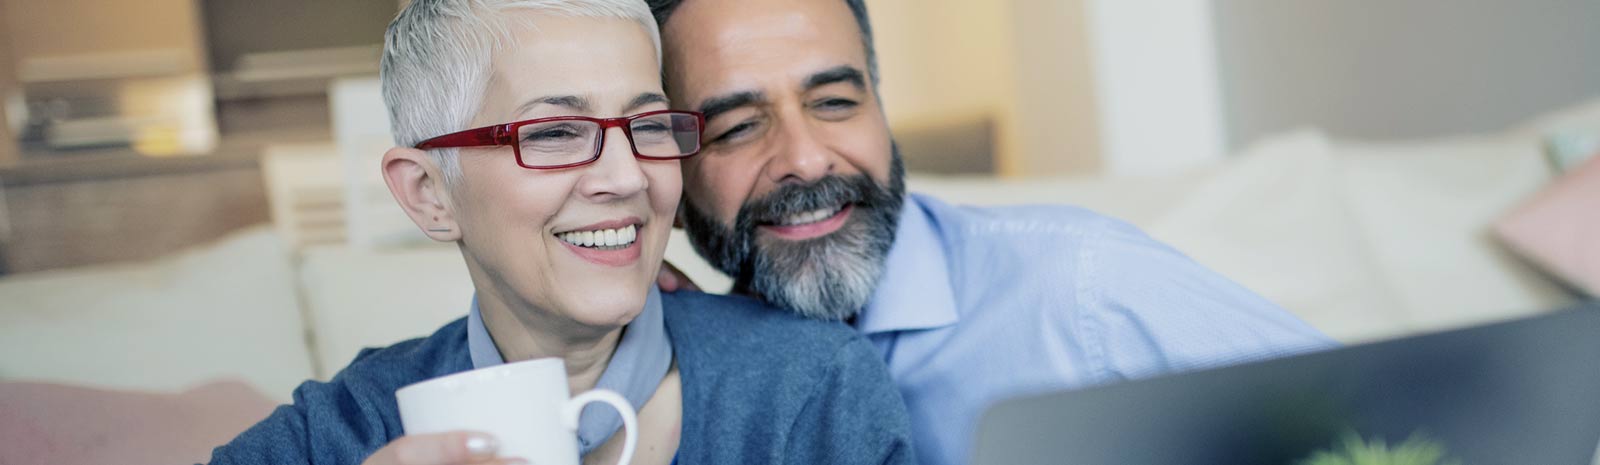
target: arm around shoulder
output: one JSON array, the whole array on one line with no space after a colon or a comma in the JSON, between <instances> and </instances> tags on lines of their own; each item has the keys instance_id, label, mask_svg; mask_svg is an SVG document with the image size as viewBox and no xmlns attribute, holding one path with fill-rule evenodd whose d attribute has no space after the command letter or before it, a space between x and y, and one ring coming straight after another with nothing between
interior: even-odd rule
<instances>
[{"instance_id":1,"label":"arm around shoulder","mask_svg":"<svg viewBox=\"0 0 1600 465\"><path fill-rule=\"evenodd\" d=\"M916 464L912 445L910 421L904 402L877 352L863 339L857 336L849 339L835 352L823 376L819 379L791 431L786 461L793 464Z\"/></svg>"}]
</instances>

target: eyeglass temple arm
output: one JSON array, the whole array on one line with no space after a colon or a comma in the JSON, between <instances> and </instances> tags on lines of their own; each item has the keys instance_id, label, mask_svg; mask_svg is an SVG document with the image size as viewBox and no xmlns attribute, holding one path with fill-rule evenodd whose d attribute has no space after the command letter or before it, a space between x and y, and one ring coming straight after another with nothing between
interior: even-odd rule
<instances>
[{"instance_id":1,"label":"eyeglass temple arm","mask_svg":"<svg viewBox=\"0 0 1600 465\"><path fill-rule=\"evenodd\" d=\"M510 137L509 124L502 124L493 126L467 130L436 137L419 143L415 148L424 150L438 148L490 146L508 144Z\"/></svg>"}]
</instances>

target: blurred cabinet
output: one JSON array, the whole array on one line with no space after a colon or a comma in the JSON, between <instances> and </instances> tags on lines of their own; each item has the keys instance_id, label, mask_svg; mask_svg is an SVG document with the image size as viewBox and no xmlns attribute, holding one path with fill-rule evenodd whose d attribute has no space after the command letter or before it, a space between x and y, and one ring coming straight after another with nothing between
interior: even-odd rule
<instances>
[{"instance_id":1,"label":"blurred cabinet","mask_svg":"<svg viewBox=\"0 0 1600 465\"><path fill-rule=\"evenodd\" d=\"M67 156L76 150L124 147L146 156L208 154L219 139L197 0L146 0L135 2L108 0L2 0L6 33L24 106L24 118L15 134L25 158Z\"/></svg>"},{"instance_id":2,"label":"blurred cabinet","mask_svg":"<svg viewBox=\"0 0 1600 465\"><path fill-rule=\"evenodd\" d=\"M5 2L0 2L0 166L7 166L16 162L18 153L12 133L9 112L10 105L15 87L15 70L12 58L9 38L9 30ZM5 220L0 217L0 225Z\"/></svg>"},{"instance_id":3,"label":"blurred cabinet","mask_svg":"<svg viewBox=\"0 0 1600 465\"><path fill-rule=\"evenodd\" d=\"M328 86L336 78L354 75L376 75L385 29L398 11L394 0L206 0L202 6L207 46L218 98L225 105L232 101L302 95L324 95Z\"/></svg>"},{"instance_id":4,"label":"blurred cabinet","mask_svg":"<svg viewBox=\"0 0 1600 465\"><path fill-rule=\"evenodd\" d=\"M29 168L0 170L0 182L5 183L2 209L9 211L11 235L0 243L0 274L29 272L105 263L152 259L219 238L242 227L270 221L261 171L253 157L222 156L171 160L129 160L108 162L145 164L160 162L158 167L120 167L115 177L102 177L92 170L73 170L57 165L48 170Z\"/></svg>"}]
</instances>

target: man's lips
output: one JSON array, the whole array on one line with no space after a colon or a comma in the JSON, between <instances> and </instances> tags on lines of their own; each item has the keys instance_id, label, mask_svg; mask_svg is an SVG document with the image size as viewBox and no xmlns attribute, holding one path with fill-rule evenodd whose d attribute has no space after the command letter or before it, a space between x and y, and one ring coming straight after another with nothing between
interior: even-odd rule
<instances>
[{"instance_id":1,"label":"man's lips","mask_svg":"<svg viewBox=\"0 0 1600 465\"><path fill-rule=\"evenodd\" d=\"M854 209L853 205L846 204L836 212L824 217L797 224L765 224L757 227L758 229L769 233L781 239L793 241L806 240L826 235L838 230L845 224Z\"/></svg>"}]
</instances>

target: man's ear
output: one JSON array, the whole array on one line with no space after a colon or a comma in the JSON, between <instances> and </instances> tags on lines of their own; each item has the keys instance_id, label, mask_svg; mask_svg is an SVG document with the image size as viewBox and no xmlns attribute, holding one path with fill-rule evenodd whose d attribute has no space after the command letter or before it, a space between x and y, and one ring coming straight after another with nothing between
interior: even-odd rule
<instances>
[{"instance_id":1,"label":"man's ear","mask_svg":"<svg viewBox=\"0 0 1600 465\"><path fill-rule=\"evenodd\" d=\"M386 151L381 163L382 174L391 193L402 209L427 236L437 241L452 242L461 240L462 234L453 214L453 205L438 169L425 152L414 148L396 147Z\"/></svg>"}]
</instances>

